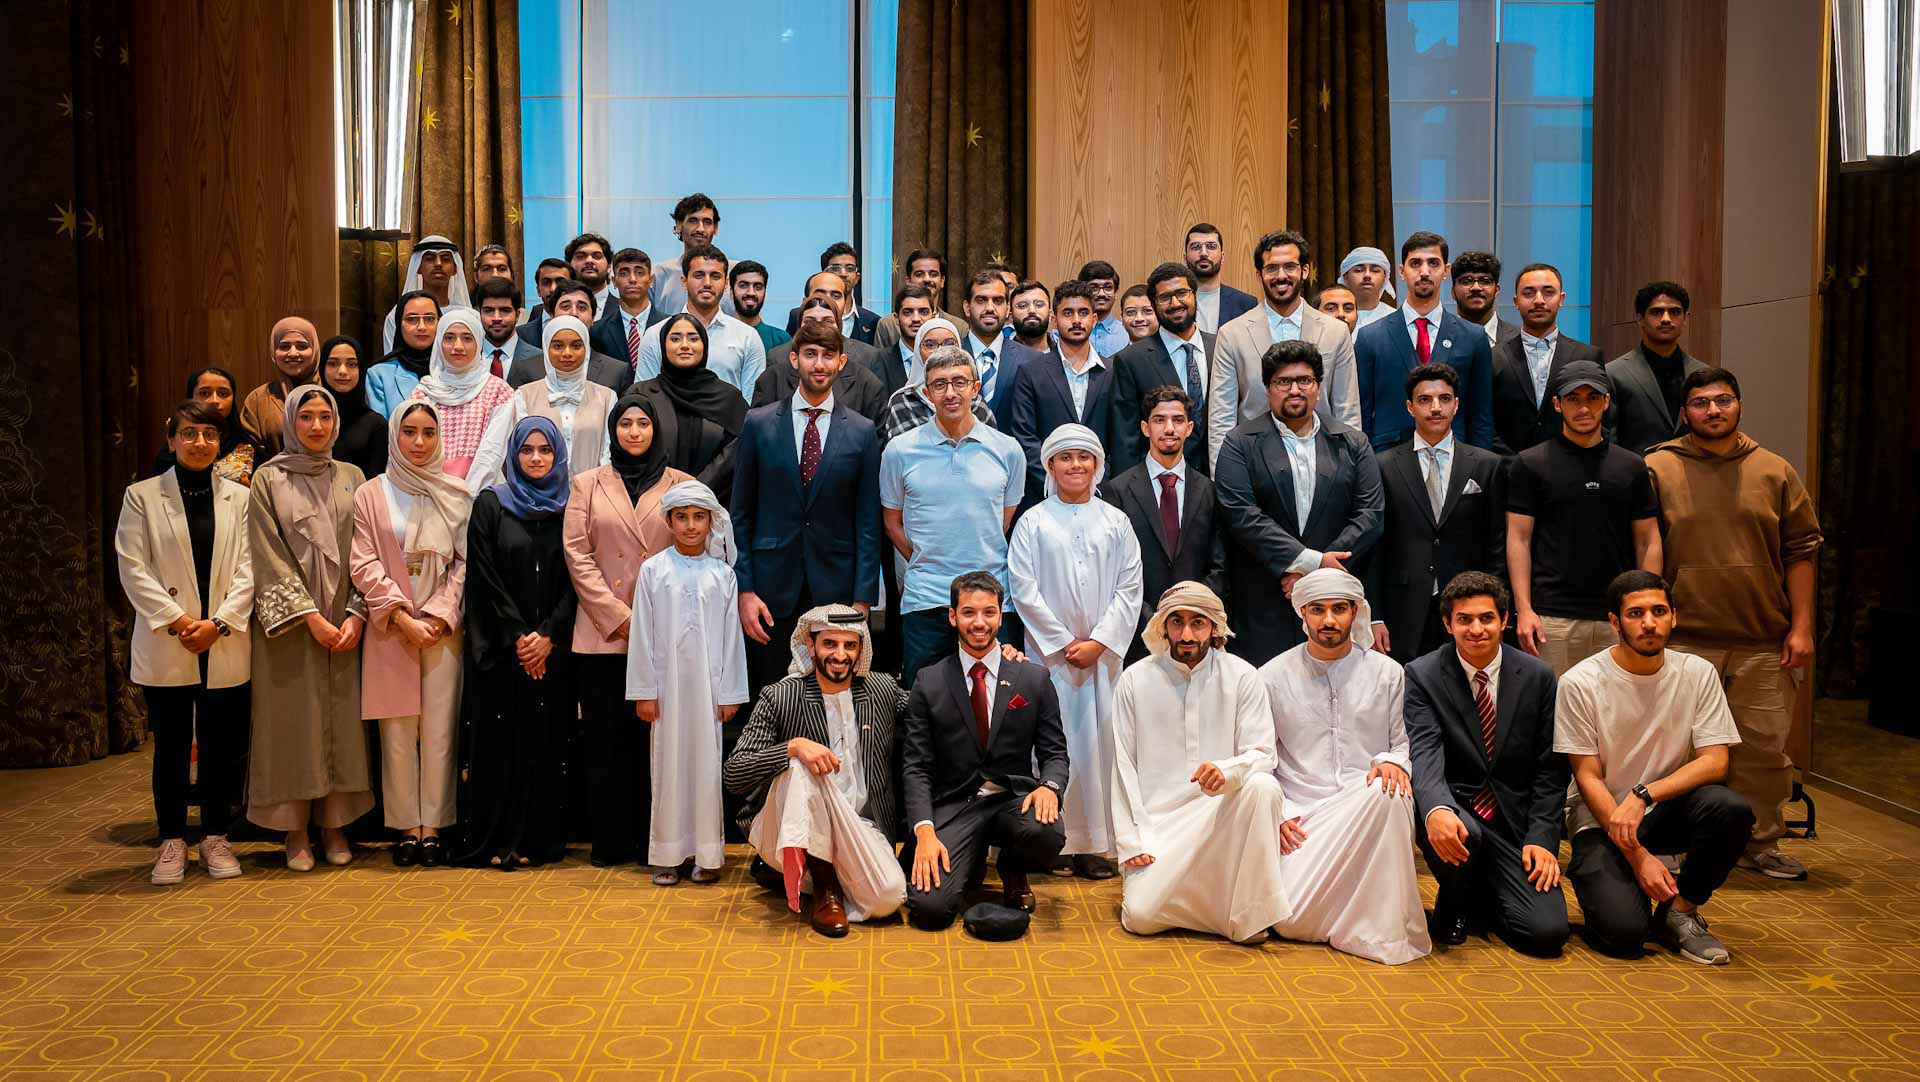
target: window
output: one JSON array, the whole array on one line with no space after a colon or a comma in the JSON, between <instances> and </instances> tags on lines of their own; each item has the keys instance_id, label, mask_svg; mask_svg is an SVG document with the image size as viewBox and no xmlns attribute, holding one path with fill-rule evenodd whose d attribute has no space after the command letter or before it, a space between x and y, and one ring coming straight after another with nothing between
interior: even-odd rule
<instances>
[{"instance_id":1,"label":"window","mask_svg":"<svg viewBox=\"0 0 1920 1082\"><path fill-rule=\"evenodd\" d=\"M413 5L410 0L337 0L335 7L335 108L337 223L340 228L391 231L405 229L411 209L404 198L413 93Z\"/></svg>"},{"instance_id":2,"label":"window","mask_svg":"<svg viewBox=\"0 0 1920 1082\"><path fill-rule=\"evenodd\" d=\"M521 0L523 170L527 292L539 257L560 255L569 239L587 229L607 236L615 247L637 246L659 261L677 258L682 246L673 233L670 210L680 196L699 190L714 198L722 217L716 244L733 260L757 259L771 271L766 319L781 325L828 244L850 240L861 254L865 304L884 309L890 263L893 88L897 0L741 0L728 4L682 0Z\"/></svg>"},{"instance_id":3,"label":"window","mask_svg":"<svg viewBox=\"0 0 1920 1082\"><path fill-rule=\"evenodd\" d=\"M1920 152L1920 5L1913 0L1832 0L1835 76L1842 161L1853 163L1879 157L1900 157Z\"/></svg>"},{"instance_id":4,"label":"window","mask_svg":"<svg viewBox=\"0 0 1920 1082\"><path fill-rule=\"evenodd\" d=\"M1568 295L1559 325L1567 335L1590 341L1593 58L1593 5L1591 0L1387 0L1396 246L1399 238L1421 228L1446 235L1452 250L1492 250L1502 261L1501 316L1518 321L1511 303L1513 278L1521 265L1548 262L1562 270Z\"/></svg>"}]
</instances>

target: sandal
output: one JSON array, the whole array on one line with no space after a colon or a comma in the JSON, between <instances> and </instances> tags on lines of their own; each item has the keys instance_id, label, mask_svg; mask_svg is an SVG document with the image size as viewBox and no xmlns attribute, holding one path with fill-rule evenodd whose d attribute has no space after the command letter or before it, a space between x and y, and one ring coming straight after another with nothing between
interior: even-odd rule
<instances>
[{"instance_id":1,"label":"sandal","mask_svg":"<svg viewBox=\"0 0 1920 1082\"><path fill-rule=\"evenodd\" d=\"M652 882L655 886L664 887L670 887L678 885L681 880L681 874L677 867L656 869L652 877Z\"/></svg>"},{"instance_id":2,"label":"sandal","mask_svg":"<svg viewBox=\"0 0 1920 1082\"><path fill-rule=\"evenodd\" d=\"M716 883L720 878L720 871L716 869L704 869L696 866L692 871L689 877L693 883L702 885Z\"/></svg>"}]
</instances>

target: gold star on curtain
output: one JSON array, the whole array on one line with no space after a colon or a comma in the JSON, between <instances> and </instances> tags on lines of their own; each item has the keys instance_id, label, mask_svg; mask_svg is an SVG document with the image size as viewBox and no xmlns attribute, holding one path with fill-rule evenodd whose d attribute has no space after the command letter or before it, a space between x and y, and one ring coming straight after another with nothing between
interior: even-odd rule
<instances>
[{"instance_id":1,"label":"gold star on curtain","mask_svg":"<svg viewBox=\"0 0 1920 1082\"><path fill-rule=\"evenodd\" d=\"M1318 101L1319 107L1322 112L1326 112L1330 109L1331 99L1330 87L1327 82L1323 81L1320 87L1318 95Z\"/></svg>"},{"instance_id":2,"label":"gold star on curtain","mask_svg":"<svg viewBox=\"0 0 1920 1082\"><path fill-rule=\"evenodd\" d=\"M90 209L84 213L84 227L86 236L97 239L105 239L105 233L104 226Z\"/></svg>"},{"instance_id":3,"label":"gold star on curtain","mask_svg":"<svg viewBox=\"0 0 1920 1082\"><path fill-rule=\"evenodd\" d=\"M510 204L507 209L506 216L509 223L515 226L522 225L522 213L520 207L516 204Z\"/></svg>"},{"instance_id":4,"label":"gold star on curtain","mask_svg":"<svg viewBox=\"0 0 1920 1082\"><path fill-rule=\"evenodd\" d=\"M989 254L988 262L991 264L1005 264L1007 261L1003 252L996 250Z\"/></svg>"},{"instance_id":5,"label":"gold star on curtain","mask_svg":"<svg viewBox=\"0 0 1920 1082\"><path fill-rule=\"evenodd\" d=\"M128 46L122 44L118 51L119 63L124 66L130 65L130 50Z\"/></svg>"},{"instance_id":6,"label":"gold star on curtain","mask_svg":"<svg viewBox=\"0 0 1920 1082\"><path fill-rule=\"evenodd\" d=\"M74 102L69 94L62 94L57 103L57 107L62 116L72 117L74 111Z\"/></svg>"},{"instance_id":7,"label":"gold star on curtain","mask_svg":"<svg viewBox=\"0 0 1920 1082\"><path fill-rule=\"evenodd\" d=\"M458 3L450 3L446 11L446 16L449 22L456 24L460 23L461 15L461 5Z\"/></svg>"},{"instance_id":8,"label":"gold star on curtain","mask_svg":"<svg viewBox=\"0 0 1920 1082\"><path fill-rule=\"evenodd\" d=\"M1286 223L1311 239L1316 250L1331 254L1330 263L1354 246L1368 245L1391 249L1394 240L1386 9L1380 0L1333 3L1294 3L1286 6L1288 40L1297 44L1286 58L1286 98L1297 115L1288 123L1285 161ZM1327 281L1328 273L1316 273L1315 287ZM1336 80L1342 91L1336 96L1332 89Z\"/></svg>"},{"instance_id":9,"label":"gold star on curtain","mask_svg":"<svg viewBox=\"0 0 1920 1082\"><path fill-rule=\"evenodd\" d=\"M965 131L965 138L966 142L969 147L978 147L981 142L983 134L978 125L969 123Z\"/></svg>"},{"instance_id":10,"label":"gold star on curtain","mask_svg":"<svg viewBox=\"0 0 1920 1082\"><path fill-rule=\"evenodd\" d=\"M435 129L438 125L439 121L438 114L434 109L429 107L423 111L422 120L423 127L429 130Z\"/></svg>"},{"instance_id":11,"label":"gold star on curtain","mask_svg":"<svg viewBox=\"0 0 1920 1082\"><path fill-rule=\"evenodd\" d=\"M56 234L65 234L71 236L75 234L77 223L77 216L73 204L62 206L56 203L56 215L46 219L57 225Z\"/></svg>"}]
</instances>

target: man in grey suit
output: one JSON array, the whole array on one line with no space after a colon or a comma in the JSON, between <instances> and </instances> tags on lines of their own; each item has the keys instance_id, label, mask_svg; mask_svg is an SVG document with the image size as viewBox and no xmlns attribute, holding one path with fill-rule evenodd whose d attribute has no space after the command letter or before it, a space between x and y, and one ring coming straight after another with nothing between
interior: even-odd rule
<instances>
[{"instance_id":1,"label":"man in grey suit","mask_svg":"<svg viewBox=\"0 0 1920 1082\"><path fill-rule=\"evenodd\" d=\"M1223 324L1218 334L1206 411L1209 464L1216 462L1222 442L1237 424L1267 414L1269 406L1261 375L1261 359L1274 340L1299 339L1314 343L1324 360L1325 376L1316 408L1322 419L1358 430L1362 424L1352 338L1342 320L1322 314L1304 301L1305 286L1311 275L1311 252L1307 240L1297 232L1284 230L1267 233L1254 248L1254 262L1265 295L1262 303Z\"/></svg>"},{"instance_id":2,"label":"man in grey suit","mask_svg":"<svg viewBox=\"0 0 1920 1082\"><path fill-rule=\"evenodd\" d=\"M1643 454L1654 445L1685 433L1681 417L1684 378L1710 366L1685 352L1680 344L1691 300L1685 287L1672 281L1655 281L1641 287L1635 295L1635 313L1641 329L1641 345L1605 365L1615 391L1604 424L1618 446Z\"/></svg>"},{"instance_id":3,"label":"man in grey suit","mask_svg":"<svg viewBox=\"0 0 1920 1082\"><path fill-rule=\"evenodd\" d=\"M1519 326L1497 315L1497 303L1502 264L1494 254L1482 251L1462 251L1452 261L1452 291L1456 304L1456 313L1463 321L1479 326L1485 331L1490 348L1497 351L1501 344L1521 334Z\"/></svg>"},{"instance_id":4,"label":"man in grey suit","mask_svg":"<svg viewBox=\"0 0 1920 1082\"><path fill-rule=\"evenodd\" d=\"M1564 300L1563 278L1558 269L1543 262L1524 266L1516 277L1514 299L1522 319L1521 334L1502 343L1494 352L1494 409L1499 451L1512 455L1550 439L1561 430L1560 416L1553 409L1553 392L1567 363L1589 361L1597 366L1604 363L1598 348L1563 335L1557 326L1557 315Z\"/></svg>"}]
</instances>

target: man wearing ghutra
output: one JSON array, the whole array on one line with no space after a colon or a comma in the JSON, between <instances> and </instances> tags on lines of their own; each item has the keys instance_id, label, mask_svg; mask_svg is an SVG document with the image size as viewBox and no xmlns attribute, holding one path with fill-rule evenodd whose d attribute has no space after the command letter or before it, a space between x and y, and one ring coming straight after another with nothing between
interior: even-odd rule
<instances>
[{"instance_id":1,"label":"man wearing ghutra","mask_svg":"<svg viewBox=\"0 0 1920 1082\"><path fill-rule=\"evenodd\" d=\"M1273 719L1280 783L1290 816L1280 827L1279 842L1290 913L1274 929L1288 939L1330 943L1336 949L1387 964L1402 964L1431 952L1414 869L1410 746L1403 718L1404 676L1400 665L1374 649L1371 612L1359 579L1332 567L1304 574L1295 584L1290 598L1308 638L1260 668Z\"/></svg>"},{"instance_id":2,"label":"man wearing ghutra","mask_svg":"<svg viewBox=\"0 0 1920 1082\"><path fill-rule=\"evenodd\" d=\"M422 290L432 295L440 308L472 306L463 261L457 248L449 238L435 234L421 238L413 247L401 293ZM383 353L393 352L396 332L396 310L390 309L384 320L382 346Z\"/></svg>"},{"instance_id":3,"label":"man wearing ghutra","mask_svg":"<svg viewBox=\"0 0 1920 1082\"><path fill-rule=\"evenodd\" d=\"M766 867L756 863L755 876L769 885L777 875L790 908L799 913L801 894L810 893L809 922L814 931L831 938L846 935L849 922L888 916L904 903L907 880L893 850L898 827L892 765L895 726L904 713L907 696L892 676L871 671L872 643L864 612L844 604L813 608L800 617L791 638L793 665L787 677L765 687L722 774L727 790L747 801L739 822Z\"/></svg>"}]
</instances>

